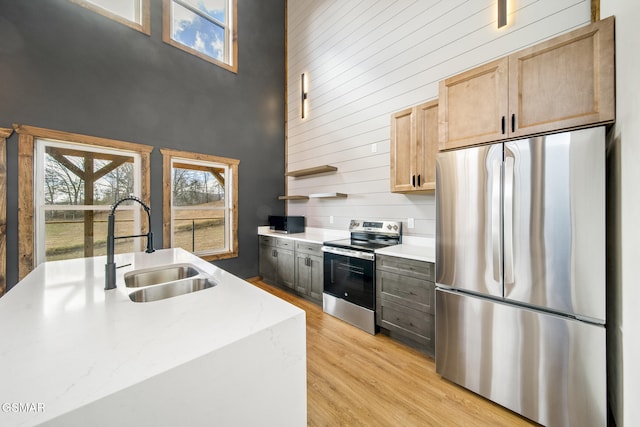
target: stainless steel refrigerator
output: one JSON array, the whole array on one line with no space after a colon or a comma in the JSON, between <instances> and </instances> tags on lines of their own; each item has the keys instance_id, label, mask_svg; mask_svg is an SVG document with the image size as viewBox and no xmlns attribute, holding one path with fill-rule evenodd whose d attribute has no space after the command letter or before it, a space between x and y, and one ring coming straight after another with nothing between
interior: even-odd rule
<instances>
[{"instance_id":1,"label":"stainless steel refrigerator","mask_svg":"<svg viewBox=\"0 0 640 427\"><path fill-rule=\"evenodd\" d=\"M605 287L605 128L593 128L440 153L437 158L436 225L436 370L440 375L541 424L552 426L606 426Z\"/></svg>"}]
</instances>

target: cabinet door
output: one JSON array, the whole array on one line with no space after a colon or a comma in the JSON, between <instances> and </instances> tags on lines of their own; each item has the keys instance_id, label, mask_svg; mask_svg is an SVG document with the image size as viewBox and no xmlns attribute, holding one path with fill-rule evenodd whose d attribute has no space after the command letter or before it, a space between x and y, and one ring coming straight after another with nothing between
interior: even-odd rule
<instances>
[{"instance_id":1,"label":"cabinet door","mask_svg":"<svg viewBox=\"0 0 640 427\"><path fill-rule=\"evenodd\" d=\"M259 247L259 271L263 281L274 284L276 280L277 260L275 252L275 248L273 246L261 243Z\"/></svg>"},{"instance_id":2,"label":"cabinet door","mask_svg":"<svg viewBox=\"0 0 640 427\"><path fill-rule=\"evenodd\" d=\"M311 286L311 267L308 260L309 258L307 254L301 253L296 253L295 260L295 290L299 293L305 295L309 295Z\"/></svg>"},{"instance_id":3,"label":"cabinet door","mask_svg":"<svg viewBox=\"0 0 640 427\"><path fill-rule=\"evenodd\" d=\"M296 254L295 288L298 293L305 295L319 302L322 301L323 285L323 258L319 256L304 254Z\"/></svg>"},{"instance_id":4,"label":"cabinet door","mask_svg":"<svg viewBox=\"0 0 640 427\"><path fill-rule=\"evenodd\" d=\"M519 136L581 126L589 124L610 122L614 120L615 111L614 100L614 18L610 17L509 56L509 80L510 136Z\"/></svg>"},{"instance_id":5,"label":"cabinet door","mask_svg":"<svg viewBox=\"0 0 640 427\"><path fill-rule=\"evenodd\" d=\"M295 270L295 266L294 251L278 248L277 251L277 277L276 284L286 286L293 289L294 287Z\"/></svg>"},{"instance_id":6,"label":"cabinet door","mask_svg":"<svg viewBox=\"0 0 640 427\"><path fill-rule=\"evenodd\" d=\"M322 301L323 287L324 287L323 278L323 257L310 255L309 258L309 263L311 268L310 277L310 291L309 296L313 299L318 301Z\"/></svg>"},{"instance_id":7,"label":"cabinet door","mask_svg":"<svg viewBox=\"0 0 640 427\"><path fill-rule=\"evenodd\" d=\"M478 144L505 138L507 129L508 99L508 77L509 58L505 57L444 80L440 82L439 93L439 149L443 150Z\"/></svg>"},{"instance_id":8,"label":"cabinet door","mask_svg":"<svg viewBox=\"0 0 640 427\"><path fill-rule=\"evenodd\" d=\"M392 192L404 192L413 190L415 175L414 164L416 141L414 127L414 109L410 108L405 110L392 114L391 119L390 154L390 186Z\"/></svg>"},{"instance_id":9,"label":"cabinet door","mask_svg":"<svg viewBox=\"0 0 640 427\"><path fill-rule=\"evenodd\" d=\"M417 174L416 183L416 189L421 190L435 190L435 159L438 152L438 100L436 100L419 105L415 107L417 140L416 141L416 156L415 158Z\"/></svg>"}]
</instances>

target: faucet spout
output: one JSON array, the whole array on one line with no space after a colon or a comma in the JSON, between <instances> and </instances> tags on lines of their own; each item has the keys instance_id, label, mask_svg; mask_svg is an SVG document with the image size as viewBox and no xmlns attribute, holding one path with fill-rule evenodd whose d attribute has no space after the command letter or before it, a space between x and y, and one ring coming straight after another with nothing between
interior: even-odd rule
<instances>
[{"instance_id":1,"label":"faucet spout","mask_svg":"<svg viewBox=\"0 0 640 427\"><path fill-rule=\"evenodd\" d=\"M105 265L105 290L115 289L116 287L115 281L116 275L116 265L114 259L115 239L139 237L147 237L147 242L146 253L151 253L155 251L153 244L153 234L151 231L151 216L150 209L140 198L133 196L127 196L117 200L112 206L108 218L107 253L107 261ZM147 214L148 220L148 233L144 234L128 236L115 236L115 211L121 203L128 200L137 202L141 205Z\"/></svg>"}]
</instances>

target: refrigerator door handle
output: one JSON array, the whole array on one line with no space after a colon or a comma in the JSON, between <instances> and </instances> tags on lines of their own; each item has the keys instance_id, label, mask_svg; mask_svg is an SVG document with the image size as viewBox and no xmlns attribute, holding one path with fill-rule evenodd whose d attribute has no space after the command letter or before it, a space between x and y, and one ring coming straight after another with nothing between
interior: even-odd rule
<instances>
[{"instance_id":1,"label":"refrigerator door handle","mask_svg":"<svg viewBox=\"0 0 640 427\"><path fill-rule=\"evenodd\" d=\"M501 272L500 259L501 261L500 250L501 238L500 234L501 228L501 199L501 160L493 160L492 171L492 188L491 211L491 225L492 247L493 273L493 277L498 283L501 278Z\"/></svg>"},{"instance_id":2,"label":"refrigerator door handle","mask_svg":"<svg viewBox=\"0 0 640 427\"><path fill-rule=\"evenodd\" d=\"M513 225L514 170L514 157L505 150L505 167L504 190L504 280L505 284L513 284L514 280Z\"/></svg>"}]
</instances>

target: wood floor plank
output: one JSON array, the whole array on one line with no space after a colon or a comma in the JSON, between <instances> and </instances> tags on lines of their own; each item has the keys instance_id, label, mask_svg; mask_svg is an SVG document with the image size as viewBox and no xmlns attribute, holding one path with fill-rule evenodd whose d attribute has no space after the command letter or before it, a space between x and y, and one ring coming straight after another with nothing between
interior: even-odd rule
<instances>
[{"instance_id":1,"label":"wood floor plank","mask_svg":"<svg viewBox=\"0 0 640 427\"><path fill-rule=\"evenodd\" d=\"M501 426L508 427L537 425L530 421L436 375L434 359L380 334L373 336L323 312L318 305L260 281L252 280L254 285L305 310L307 319L307 380L308 426Z\"/></svg>"}]
</instances>

